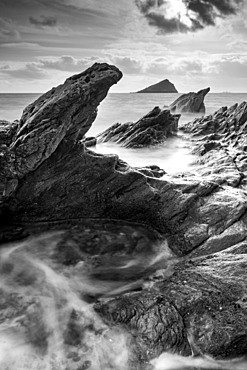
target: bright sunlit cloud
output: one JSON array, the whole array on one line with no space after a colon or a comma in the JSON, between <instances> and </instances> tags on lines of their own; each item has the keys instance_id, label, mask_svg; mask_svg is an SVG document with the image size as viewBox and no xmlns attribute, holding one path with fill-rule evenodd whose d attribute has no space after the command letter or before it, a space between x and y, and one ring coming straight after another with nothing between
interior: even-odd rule
<instances>
[{"instance_id":1,"label":"bright sunlit cloud","mask_svg":"<svg viewBox=\"0 0 247 370\"><path fill-rule=\"evenodd\" d=\"M166 17L172 19L172 18L176 18L181 22L190 27L192 26L191 17L193 17L193 16L192 12L187 9L184 2L181 0L169 0L161 6L160 9Z\"/></svg>"}]
</instances>

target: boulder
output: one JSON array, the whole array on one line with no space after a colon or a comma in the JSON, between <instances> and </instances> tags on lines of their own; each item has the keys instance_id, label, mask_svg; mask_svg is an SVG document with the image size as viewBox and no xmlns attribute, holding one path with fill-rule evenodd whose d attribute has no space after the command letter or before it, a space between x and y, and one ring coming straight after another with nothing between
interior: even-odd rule
<instances>
[{"instance_id":1,"label":"boulder","mask_svg":"<svg viewBox=\"0 0 247 370\"><path fill-rule=\"evenodd\" d=\"M206 88L201 90L197 92L191 92L180 96L167 108L172 112L188 112L195 113L199 112L201 113L205 113L205 108L204 99L206 95L210 90L210 88Z\"/></svg>"},{"instance_id":2,"label":"boulder","mask_svg":"<svg viewBox=\"0 0 247 370\"><path fill-rule=\"evenodd\" d=\"M158 107L155 108L135 123L131 122L122 124L116 123L97 136L98 143L112 141L128 148L139 148L161 144L169 137L176 135L178 128L178 122L181 115L172 115L169 110L162 110Z\"/></svg>"}]
</instances>

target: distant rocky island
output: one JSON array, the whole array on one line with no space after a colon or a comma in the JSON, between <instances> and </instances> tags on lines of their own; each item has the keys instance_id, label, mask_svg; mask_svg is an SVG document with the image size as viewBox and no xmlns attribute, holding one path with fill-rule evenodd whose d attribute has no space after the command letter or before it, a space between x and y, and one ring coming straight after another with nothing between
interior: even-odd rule
<instances>
[{"instance_id":1,"label":"distant rocky island","mask_svg":"<svg viewBox=\"0 0 247 370\"><path fill-rule=\"evenodd\" d=\"M161 81L146 88L136 92L139 93L178 93L178 92L174 85L167 79L165 79Z\"/></svg>"}]
</instances>

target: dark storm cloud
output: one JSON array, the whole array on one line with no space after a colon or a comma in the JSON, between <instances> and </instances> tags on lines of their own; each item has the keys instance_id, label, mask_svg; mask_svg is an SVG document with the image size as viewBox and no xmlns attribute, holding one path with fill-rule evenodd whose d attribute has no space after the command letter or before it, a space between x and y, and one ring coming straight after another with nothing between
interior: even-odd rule
<instances>
[{"instance_id":1,"label":"dark storm cloud","mask_svg":"<svg viewBox=\"0 0 247 370\"><path fill-rule=\"evenodd\" d=\"M146 19L147 19L149 24L156 27L160 30L164 31L168 33L182 32L186 32L189 31L189 27L187 26L183 23L177 18L167 18L163 15L155 12L150 12L145 15Z\"/></svg>"},{"instance_id":2,"label":"dark storm cloud","mask_svg":"<svg viewBox=\"0 0 247 370\"><path fill-rule=\"evenodd\" d=\"M41 16L40 19L35 18L31 16L29 18L29 22L37 27L55 27L57 24L57 19L55 17L51 16Z\"/></svg>"},{"instance_id":3,"label":"dark storm cloud","mask_svg":"<svg viewBox=\"0 0 247 370\"><path fill-rule=\"evenodd\" d=\"M157 1L155 0L147 0L144 2L138 0L134 1L136 2L137 6L141 12L141 13L145 14L150 10L155 7L158 7L162 5L163 3L163 1L162 0L157 3Z\"/></svg>"},{"instance_id":4,"label":"dark storm cloud","mask_svg":"<svg viewBox=\"0 0 247 370\"><path fill-rule=\"evenodd\" d=\"M243 2L243 0L187 0L183 0L188 10L193 11L201 22L205 25L214 25L217 17L225 17L229 15L235 14Z\"/></svg>"},{"instance_id":5,"label":"dark storm cloud","mask_svg":"<svg viewBox=\"0 0 247 370\"><path fill-rule=\"evenodd\" d=\"M228 16L236 14L244 3L244 0L181 0L184 4L187 10L187 20L190 21L190 27L186 21L186 25L181 19L181 15L177 13L177 17L169 18L166 14L166 7L172 6L172 0L135 0L136 6L148 21L151 26L155 26L161 33L188 32L193 32L210 25L215 25L217 18L224 18Z\"/></svg>"}]
</instances>

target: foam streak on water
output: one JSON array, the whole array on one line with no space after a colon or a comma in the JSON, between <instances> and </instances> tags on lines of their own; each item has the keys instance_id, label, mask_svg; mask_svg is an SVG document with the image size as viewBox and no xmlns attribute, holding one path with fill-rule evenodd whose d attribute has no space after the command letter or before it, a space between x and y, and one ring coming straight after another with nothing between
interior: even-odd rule
<instances>
[{"instance_id":1,"label":"foam streak on water","mask_svg":"<svg viewBox=\"0 0 247 370\"><path fill-rule=\"evenodd\" d=\"M247 370L247 365L246 360L240 359L229 361L217 361L212 358L208 356L193 357L193 356L189 357L185 357L174 354L164 353L159 357L151 361L151 363L153 366L153 370L199 370L232 370Z\"/></svg>"},{"instance_id":2,"label":"foam streak on water","mask_svg":"<svg viewBox=\"0 0 247 370\"><path fill-rule=\"evenodd\" d=\"M0 317L0 370L7 370L79 370L104 370L111 369L126 370L130 352L126 347L127 334L109 329L94 312L91 305L85 302L80 295L84 292L84 282L58 271L53 269L51 262L37 259L36 250L37 244L35 238L26 242L12 246L0 251L1 268L0 273L1 281L0 285L2 313ZM35 251L31 255L28 251L30 247ZM43 244L47 252L48 248Z\"/></svg>"}]
</instances>

